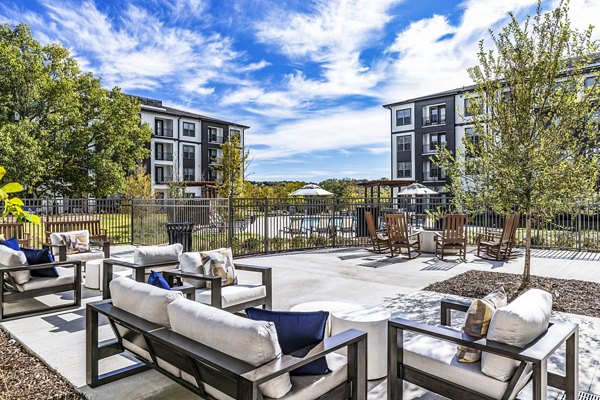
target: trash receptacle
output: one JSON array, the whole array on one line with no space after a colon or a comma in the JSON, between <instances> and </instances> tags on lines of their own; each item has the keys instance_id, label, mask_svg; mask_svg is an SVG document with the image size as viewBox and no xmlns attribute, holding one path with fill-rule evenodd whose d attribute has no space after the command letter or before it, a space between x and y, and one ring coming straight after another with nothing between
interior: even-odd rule
<instances>
[{"instance_id":1,"label":"trash receptacle","mask_svg":"<svg viewBox=\"0 0 600 400\"><path fill-rule=\"evenodd\" d=\"M192 247L192 235L194 223L190 222L170 222L166 224L168 236L169 244L179 243L183 245L183 252L187 252L191 251Z\"/></svg>"},{"instance_id":2,"label":"trash receptacle","mask_svg":"<svg viewBox=\"0 0 600 400\"><path fill-rule=\"evenodd\" d=\"M364 237L369 236L367 224L365 218L365 212L371 212L373 216L376 228L378 228L379 207L375 206L358 206L356 209L356 214L357 218L356 223L356 237Z\"/></svg>"}]
</instances>

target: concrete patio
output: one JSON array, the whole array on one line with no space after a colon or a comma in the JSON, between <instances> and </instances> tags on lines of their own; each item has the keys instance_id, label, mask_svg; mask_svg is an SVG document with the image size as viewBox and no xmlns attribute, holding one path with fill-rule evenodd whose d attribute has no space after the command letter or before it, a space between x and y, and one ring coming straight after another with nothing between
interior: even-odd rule
<instances>
[{"instance_id":1,"label":"concrete patio","mask_svg":"<svg viewBox=\"0 0 600 400\"><path fill-rule=\"evenodd\" d=\"M246 263L273 267L273 303L275 309L286 310L299 303L324 300L384 306L395 314L430 322L437 320L441 295L420 290L431 283L443 280L472 269L514 273L522 273L523 256L506 263L481 260L469 254L467 263L456 261L441 261L430 255L425 254L413 260L374 254L360 248L328 249L245 258ZM85 382L85 341L84 306L78 309L2 323L5 329L92 399L197 399L195 395L153 370L94 389L89 388ZM580 390L600 395L600 349L600 320L555 312L555 319L567 319L581 324L580 353ZM533 275L600 282L600 266L591 256L588 260L563 254L561 258L549 258L548 253L538 252L532 262ZM369 399L386 399L385 380L371 381ZM112 369L132 363L125 356L112 356L101 368ZM430 399L438 397L411 386L407 399ZM84 303L101 299L99 291L84 289ZM100 331L101 340L111 337L110 327L104 324ZM126 256L131 250L129 246L114 249L113 254ZM252 279L251 275L240 273L240 281ZM562 393L553 391L552 398L561 399ZM56 302L57 298L48 298L43 301ZM527 398L528 392L524 392L520 398Z\"/></svg>"}]
</instances>

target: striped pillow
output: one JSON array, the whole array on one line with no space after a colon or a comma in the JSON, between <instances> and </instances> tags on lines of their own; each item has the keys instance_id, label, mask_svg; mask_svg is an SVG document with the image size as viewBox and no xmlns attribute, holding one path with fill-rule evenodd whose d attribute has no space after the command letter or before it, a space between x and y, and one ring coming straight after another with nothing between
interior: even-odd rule
<instances>
[{"instance_id":1,"label":"striped pillow","mask_svg":"<svg viewBox=\"0 0 600 400\"><path fill-rule=\"evenodd\" d=\"M496 309L507 305L507 297L503 288L501 287L483 298L474 300L469 307L462 332L468 335L479 338L485 337L487 333L491 319ZM478 362L481 356L480 351L466 346L459 345L457 348L457 358L459 362Z\"/></svg>"}]
</instances>

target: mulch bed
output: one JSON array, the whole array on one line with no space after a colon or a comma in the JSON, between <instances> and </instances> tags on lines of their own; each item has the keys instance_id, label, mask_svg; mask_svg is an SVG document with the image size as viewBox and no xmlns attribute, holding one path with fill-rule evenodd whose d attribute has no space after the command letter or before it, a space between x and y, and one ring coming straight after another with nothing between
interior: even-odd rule
<instances>
[{"instance_id":1,"label":"mulch bed","mask_svg":"<svg viewBox=\"0 0 600 400\"><path fill-rule=\"evenodd\" d=\"M600 318L600 303L598 299L600 292L600 283L576 280L561 279L532 276L530 284L524 289L535 288L542 289L551 293L553 297L553 310L558 311ZM429 285L424 290L475 298L483 297L498 287L503 286L508 298L509 302L522 293L520 289L521 275L514 274L471 270L446 280Z\"/></svg>"},{"instance_id":2,"label":"mulch bed","mask_svg":"<svg viewBox=\"0 0 600 400\"><path fill-rule=\"evenodd\" d=\"M56 372L50 369L36 357L23 348L20 343L10 337L7 332L0 329L0 399L5 400L45 399L50 400L82 400L87 398L78 392L68 381Z\"/></svg>"}]
</instances>

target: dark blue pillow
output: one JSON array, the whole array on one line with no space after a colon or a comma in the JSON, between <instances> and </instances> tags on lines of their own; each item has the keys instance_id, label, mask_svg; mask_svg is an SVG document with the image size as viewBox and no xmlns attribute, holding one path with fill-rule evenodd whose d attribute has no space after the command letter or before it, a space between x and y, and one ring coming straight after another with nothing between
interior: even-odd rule
<instances>
[{"instance_id":1,"label":"dark blue pillow","mask_svg":"<svg viewBox=\"0 0 600 400\"><path fill-rule=\"evenodd\" d=\"M35 265L47 263L54 263L54 257L48 249L36 249L22 248L21 250L25 255L29 265ZM55 267L50 267L42 269L31 270L31 276L36 277L58 277L59 275Z\"/></svg>"},{"instance_id":2,"label":"dark blue pillow","mask_svg":"<svg viewBox=\"0 0 600 400\"><path fill-rule=\"evenodd\" d=\"M160 273L153 271L150 272L149 278L147 283L154 286L164 289L169 290L171 289L169 285L162 275Z\"/></svg>"},{"instance_id":3,"label":"dark blue pillow","mask_svg":"<svg viewBox=\"0 0 600 400\"><path fill-rule=\"evenodd\" d=\"M18 251L20 250L20 246L16 237L14 237L8 240L0 240L0 244L4 245L14 250Z\"/></svg>"},{"instance_id":4,"label":"dark blue pillow","mask_svg":"<svg viewBox=\"0 0 600 400\"><path fill-rule=\"evenodd\" d=\"M324 311L308 312L272 311L256 308L247 308L246 313L250 319L273 322L277 332L279 343L284 354L290 354L300 357L304 357L313 347L321 342L324 338L326 325L329 313ZM322 375L331 372L327 365L326 358L321 358L289 372L292 375Z\"/></svg>"}]
</instances>

